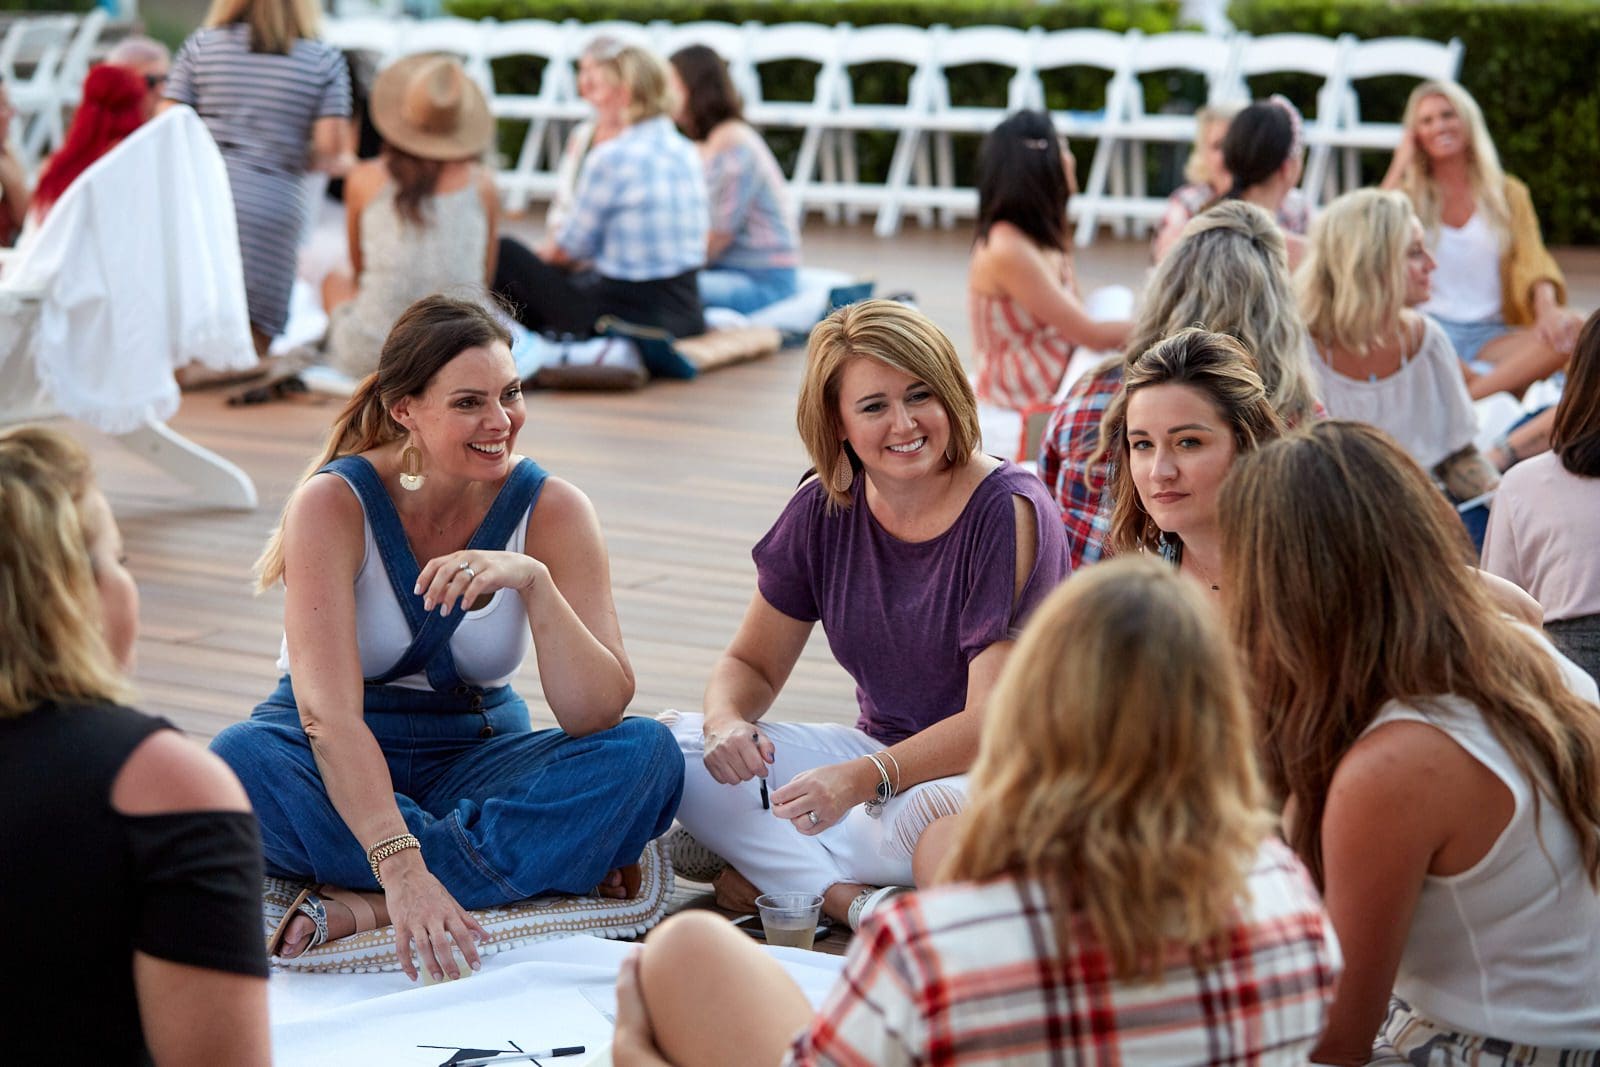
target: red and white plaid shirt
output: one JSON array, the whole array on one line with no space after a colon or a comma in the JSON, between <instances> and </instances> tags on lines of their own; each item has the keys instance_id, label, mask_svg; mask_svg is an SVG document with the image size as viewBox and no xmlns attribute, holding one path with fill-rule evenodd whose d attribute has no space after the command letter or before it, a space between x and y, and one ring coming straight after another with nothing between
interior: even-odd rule
<instances>
[{"instance_id":1,"label":"red and white plaid shirt","mask_svg":"<svg viewBox=\"0 0 1600 1067\"><path fill-rule=\"evenodd\" d=\"M1089 461L1099 444L1101 420L1122 386L1123 363L1119 360L1105 364L1079 377L1050 418L1042 440L1038 471L1041 479L1056 497L1064 523L1072 569L1098 561L1111 524L1111 501L1106 489L1110 463L1103 462L1090 471Z\"/></svg>"},{"instance_id":2,"label":"red and white plaid shirt","mask_svg":"<svg viewBox=\"0 0 1600 1067\"><path fill-rule=\"evenodd\" d=\"M1197 968L1189 951L1176 945L1168 956L1162 982L1129 984L1113 978L1109 958L1081 922L1069 955L1061 957L1044 893L1036 884L1006 879L981 885L963 884L906 895L869 918L850 949L843 976L808 1029L796 1037L789 1062L797 1066L880 1067L959 1064L1238 1065L1303 1064L1322 1031L1341 961L1332 926L1302 865L1282 843L1273 838L1262 845L1223 958L1208 969Z\"/></svg>"}]
</instances>

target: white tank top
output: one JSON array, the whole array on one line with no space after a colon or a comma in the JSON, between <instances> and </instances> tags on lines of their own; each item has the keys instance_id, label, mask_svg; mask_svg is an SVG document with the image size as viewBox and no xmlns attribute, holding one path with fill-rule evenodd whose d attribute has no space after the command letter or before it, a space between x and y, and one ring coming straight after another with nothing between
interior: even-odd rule
<instances>
[{"instance_id":1,"label":"white tank top","mask_svg":"<svg viewBox=\"0 0 1600 1067\"><path fill-rule=\"evenodd\" d=\"M1418 309L1428 314L1454 322L1480 322L1502 318L1503 298L1501 283L1501 246L1480 204L1463 227L1455 228L1440 223L1433 253L1438 264L1432 276L1431 298Z\"/></svg>"},{"instance_id":2,"label":"white tank top","mask_svg":"<svg viewBox=\"0 0 1600 1067\"><path fill-rule=\"evenodd\" d=\"M1418 899L1393 991L1422 1015L1449 1029L1552 1049L1600 1048L1600 896L1587 878L1573 829L1546 794L1541 799L1537 833L1533 816L1534 786L1520 773L1475 706L1459 698L1444 695L1422 708L1389 703L1367 729L1395 721L1418 721L1437 728L1503 781L1514 798L1514 812L1504 831L1481 860L1469 870L1449 877L1427 876ZM1596 701L1595 681L1550 646L1570 687L1586 699Z\"/></svg>"},{"instance_id":3,"label":"white tank top","mask_svg":"<svg viewBox=\"0 0 1600 1067\"><path fill-rule=\"evenodd\" d=\"M483 608L469 612L450 639L449 645L457 672L466 683L490 689L508 683L521 665L531 645L530 622L518 592L500 588ZM357 635L363 677L376 677L396 663L412 641L412 634L380 558L370 521L366 519L363 503L364 554L355 581ZM506 545L506 551L523 553L527 527L532 510L531 506L516 526ZM431 690L424 671L389 683L406 688ZM277 665L279 671L293 674L285 635Z\"/></svg>"}]
</instances>

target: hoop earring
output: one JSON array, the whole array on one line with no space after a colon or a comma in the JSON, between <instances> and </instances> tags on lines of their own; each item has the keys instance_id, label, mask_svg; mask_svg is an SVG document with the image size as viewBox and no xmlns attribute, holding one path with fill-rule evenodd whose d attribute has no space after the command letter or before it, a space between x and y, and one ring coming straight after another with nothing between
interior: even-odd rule
<instances>
[{"instance_id":1,"label":"hoop earring","mask_svg":"<svg viewBox=\"0 0 1600 1067\"><path fill-rule=\"evenodd\" d=\"M849 492L853 484L855 472L847 452L842 446L830 477L830 487L840 494Z\"/></svg>"},{"instance_id":2,"label":"hoop earring","mask_svg":"<svg viewBox=\"0 0 1600 1067\"><path fill-rule=\"evenodd\" d=\"M414 492L421 489L425 480L425 476L422 471L422 455L419 449L413 445L407 445L402 454L402 471L399 477L400 485L404 490Z\"/></svg>"}]
</instances>

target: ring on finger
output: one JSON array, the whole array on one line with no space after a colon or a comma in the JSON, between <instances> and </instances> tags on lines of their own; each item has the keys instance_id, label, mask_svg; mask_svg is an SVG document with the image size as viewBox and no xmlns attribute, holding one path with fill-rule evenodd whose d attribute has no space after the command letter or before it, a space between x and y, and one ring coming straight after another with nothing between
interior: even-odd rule
<instances>
[{"instance_id":1,"label":"ring on finger","mask_svg":"<svg viewBox=\"0 0 1600 1067\"><path fill-rule=\"evenodd\" d=\"M458 571L465 572L469 579L475 578L476 573L473 567L467 561L462 561L458 567Z\"/></svg>"},{"instance_id":2,"label":"ring on finger","mask_svg":"<svg viewBox=\"0 0 1600 1067\"><path fill-rule=\"evenodd\" d=\"M806 813L809 825L814 827L819 824L820 820L816 812L813 810Z\"/></svg>"}]
</instances>

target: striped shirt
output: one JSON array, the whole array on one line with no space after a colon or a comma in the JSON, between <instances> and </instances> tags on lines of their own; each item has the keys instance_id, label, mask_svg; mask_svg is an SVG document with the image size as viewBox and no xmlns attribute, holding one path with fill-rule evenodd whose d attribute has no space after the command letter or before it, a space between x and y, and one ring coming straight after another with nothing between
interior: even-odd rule
<instances>
[{"instance_id":1,"label":"striped shirt","mask_svg":"<svg viewBox=\"0 0 1600 1067\"><path fill-rule=\"evenodd\" d=\"M744 123L735 123L731 143L704 161L710 208L710 230L733 236L712 267L746 270L764 270L799 266L800 257L797 225L787 184L775 157L757 132Z\"/></svg>"},{"instance_id":2,"label":"striped shirt","mask_svg":"<svg viewBox=\"0 0 1600 1067\"><path fill-rule=\"evenodd\" d=\"M233 23L198 30L184 42L173 62L165 91L167 98L189 105L198 113L227 158L269 171L298 175L306 170L313 122L323 117L348 117L351 113L351 90L348 68L341 52L325 42L299 38L289 54L251 52L248 24Z\"/></svg>"},{"instance_id":3,"label":"striped shirt","mask_svg":"<svg viewBox=\"0 0 1600 1067\"><path fill-rule=\"evenodd\" d=\"M1272 838L1262 845L1219 961L1202 969L1182 945L1169 949L1161 982L1133 983L1114 979L1109 958L1084 921L1075 924L1074 942L1064 955L1056 944L1054 922L1039 885L1011 880L949 886L904 896L870 917L852 945L843 976L810 1026L795 1038L788 1062L799 1067L824 1064L851 1067L978 1064L1302 1065L1322 1032L1341 960L1333 929L1304 868L1282 843Z\"/></svg>"},{"instance_id":4,"label":"striped shirt","mask_svg":"<svg viewBox=\"0 0 1600 1067\"><path fill-rule=\"evenodd\" d=\"M978 398L986 403L1021 411L1051 402L1077 346L1054 325L1038 320L1021 303L1007 295L992 295L969 288L969 311L977 369L975 388ZM1057 285L1062 291L1077 294L1070 258L1062 255Z\"/></svg>"},{"instance_id":5,"label":"striped shirt","mask_svg":"<svg viewBox=\"0 0 1600 1067\"><path fill-rule=\"evenodd\" d=\"M709 227L706 187L697 150L664 116L656 116L628 127L616 137L592 149L582 166L573 208L556 236L557 245L573 260L592 262L602 277L626 281L647 281L673 278L704 266Z\"/></svg>"}]
</instances>

